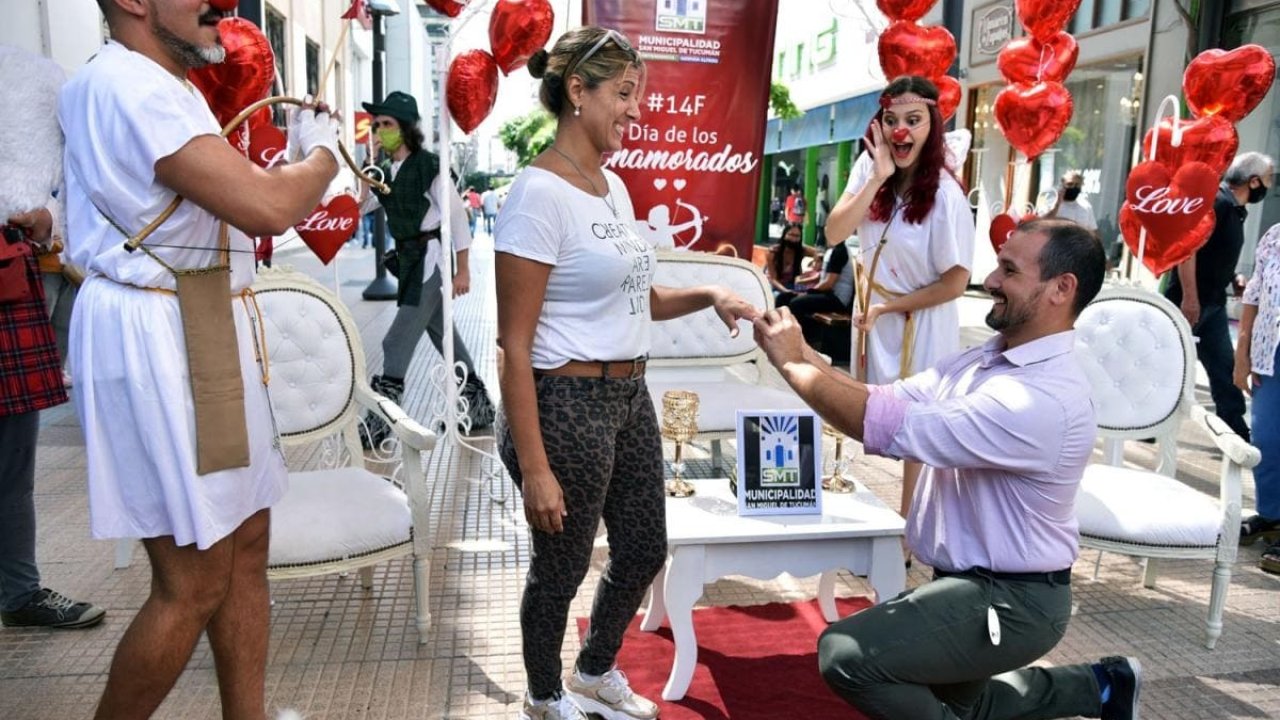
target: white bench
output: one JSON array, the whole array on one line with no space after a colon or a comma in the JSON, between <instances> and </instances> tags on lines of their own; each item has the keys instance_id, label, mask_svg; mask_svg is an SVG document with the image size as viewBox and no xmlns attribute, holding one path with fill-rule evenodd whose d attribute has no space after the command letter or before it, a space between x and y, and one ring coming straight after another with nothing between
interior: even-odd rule
<instances>
[{"instance_id":1,"label":"white bench","mask_svg":"<svg viewBox=\"0 0 1280 720\"><path fill-rule=\"evenodd\" d=\"M711 308L682 317L653 324L651 350L646 380L660 421L662 394L668 390L688 390L699 395L698 439L711 441L713 468L722 469L721 440L734 438L737 410L775 410L808 409L807 404L791 391L756 344L749 324L740 323L738 337L731 337L725 325ZM654 284L675 287L722 284L762 310L773 309L773 297L768 281L756 266L744 260L698 252L659 251Z\"/></svg>"}]
</instances>

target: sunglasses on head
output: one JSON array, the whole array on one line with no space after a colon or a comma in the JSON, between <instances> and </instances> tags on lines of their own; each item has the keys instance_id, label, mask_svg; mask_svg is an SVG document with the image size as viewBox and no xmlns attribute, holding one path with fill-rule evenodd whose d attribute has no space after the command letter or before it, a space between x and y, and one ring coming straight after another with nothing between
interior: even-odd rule
<instances>
[{"instance_id":1,"label":"sunglasses on head","mask_svg":"<svg viewBox=\"0 0 1280 720\"><path fill-rule=\"evenodd\" d=\"M630 55L633 61L639 58L637 53L622 34L612 29L607 29L601 37L595 44L574 63L573 67L574 71L598 52L611 40L612 40L619 49ZM566 77L572 73L566 73Z\"/></svg>"}]
</instances>

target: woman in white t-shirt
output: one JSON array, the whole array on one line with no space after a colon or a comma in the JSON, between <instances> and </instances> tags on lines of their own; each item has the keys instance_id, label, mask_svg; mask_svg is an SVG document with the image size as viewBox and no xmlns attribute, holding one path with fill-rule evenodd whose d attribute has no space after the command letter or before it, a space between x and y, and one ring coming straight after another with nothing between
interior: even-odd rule
<instances>
[{"instance_id":1,"label":"woman in white t-shirt","mask_svg":"<svg viewBox=\"0 0 1280 720\"><path fill-rule=\"evenodd\" d=\"M656 253L639 233L628 192L618 176L602 167L602 154L619 150L628 127L640 117L644 64L622 35L589 25L567 32L548 53L540 50L527 63L533 76L541 79L540 100L559 122L554 141L514 182L495 229L499 343L502 350L500 378L504 409L496 425L500 456L522 492L533 549L521 609L524 660L529 685L521 717L533 720L581 719L587 711L609 718L654 718L657 705L633 693L614 663L625 630L667 556L661 437L643 373L650 343L650 323L712 307L735 334L738 319L754 319L759 311L721 287L674 289L652 285ZM562 684L561 648L571 602L588 569L599 519L608 529L610 559L595 594L590 624L573 672Z\"/></svg>"},{"instance_id":2,"label":"woman in white t-shirt","mask_svg":"<svg viewBox=\"0 0 1280 720\"><path fill-rule=\"evenodd\" d=\"M959 349L959 321L956 303L968 284L973 253L974 225L964 191L946 165L947 153L936 85L922 77L903 76L888 84L880 100L881 109L871 122L864 143L867 149L854 165L846 190L828 217L826 229L829 243L844 242L856 229L862 252L858 303L854 310L855 327L859 332L853 366L856 376L872 384L886 384L924 370ZM907 516L921 466L917 462L904 462L902 515Z\"/></svg>"}]
</instances>

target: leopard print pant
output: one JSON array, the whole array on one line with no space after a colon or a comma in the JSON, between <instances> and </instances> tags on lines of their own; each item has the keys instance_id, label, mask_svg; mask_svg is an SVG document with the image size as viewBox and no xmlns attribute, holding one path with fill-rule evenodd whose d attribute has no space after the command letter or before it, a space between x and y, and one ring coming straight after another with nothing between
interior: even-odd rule
<instances>
[{"instance_id":1,"label":"leopard print pant","mask_svg":"<svg viewBox=\"0 0 1280 720\"><path fill-rule=\"evenodd\" d=\"M662 446L652 402L644 380L535 376L535 386L543 442L551 468L562 486L567 514L562 533L554 535L531 529L532 555L520 612L524 660L531 696L536 699L550 698L561 690L561 652L570 604L589 568L595 535L601 517L608 531L609 559L597 588L588 629L576 667L589 675L601 675L612 667L626 629L667 556ZM498 417L499 454L518 488L522 481L516 450L504 415Z\"/></svg>"}]
</instances>

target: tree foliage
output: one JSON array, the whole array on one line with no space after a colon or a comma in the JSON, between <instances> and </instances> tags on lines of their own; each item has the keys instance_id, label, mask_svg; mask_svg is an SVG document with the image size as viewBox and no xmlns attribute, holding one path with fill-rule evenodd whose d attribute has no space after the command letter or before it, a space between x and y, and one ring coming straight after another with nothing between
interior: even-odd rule
<instances>
[{"instance_id":1,"label":"tree foliage","mask_svg":"<svg viewBox=\"0 0 1280 720\"><path fill-rule=\"evenodd\" d=\"M769 105L774 114L781 119L793 119L801 117L804 113L795 106L790 97L789 89L784 83L772 82L770 88L770 96Z\"/></svg>"},{"instance_id":2,"label":"tree foliage","mask_svg":"<svg viewBox=\"0 0 1280 720\"><path fill-rule=\"evenodd\" d=\"M499 137L504 147L517 154L517 167L523 168L554 142L556 126L554 118L542 109L535 109L534 111L508 121L499 128Z\"/></svg>"}]
</instances>

